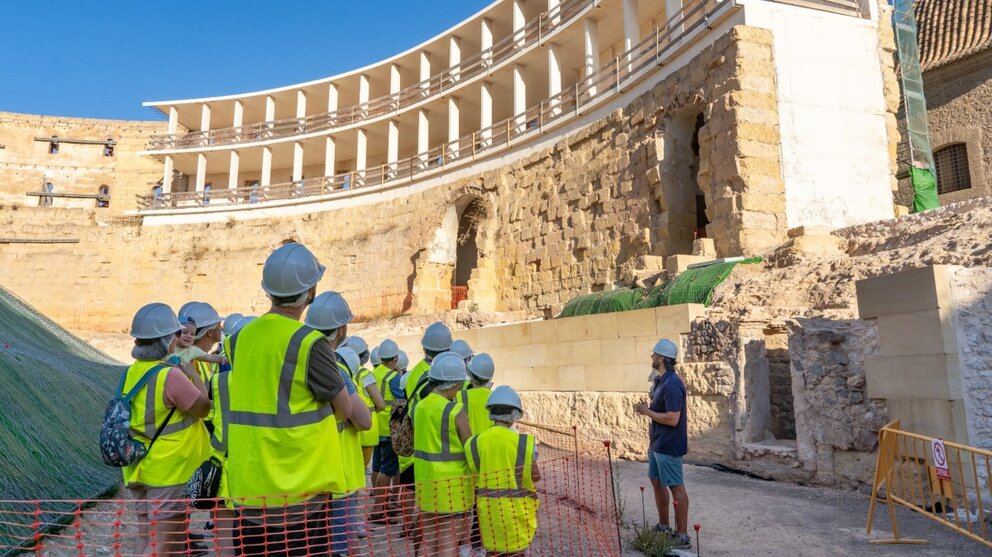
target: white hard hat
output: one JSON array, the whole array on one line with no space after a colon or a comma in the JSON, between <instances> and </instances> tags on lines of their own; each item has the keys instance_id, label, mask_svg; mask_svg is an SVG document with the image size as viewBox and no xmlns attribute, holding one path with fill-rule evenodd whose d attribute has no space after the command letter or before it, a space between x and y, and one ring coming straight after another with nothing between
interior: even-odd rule
<instances>
[{"instance_id":1,"label":"white hard hat","mask_svg":"<svg viewBox=\"0 0 992 557\"><path fill-rule=\"evenodd\" d=\"M318 262L313 254L302 244L291 242L276 249L266 260L262 272L262 289L271 296L282 297L297 296L307 291L318 283L324 274L326 267Z\"/></svg>"},{"instance_id":2,"label":"white hard hat","mask_svg":"<svg viewBox=\"0 0 992 557\"><path fill-rule=\"evenodd\" d=\"M523 412L523 407L521 399L516 391L511 387L504 385L500 385L493 390L487 401L486 406L488 408L495 406L506 406L515 408Z\"/></svg>"},{"instance_id":3,"label":"white hard hat","mask_svg":"<svg viewBox=\"0 0 992 557\"><path fill-rule=\"evenodd\" d=\"M350 372L353 375L359 371L361 364L357 353L350 347L343 346L337 349L336 352L344 361Z\"/></svg>"},{"instance_id":4,"label":"white hard hat","mask_svg":"<svg viewBox=\"0 0 992 557\"><path fill-rule=\"evenodd\" d=\"M399 351L397 357L397 361L396 370L402 370L406 369L409 364L409 358L407 354L403 351Z\"/></svg>"},{"instance_id":5,"label":"white hard hat","mask_svg":"<svg viewBox=\"0 0 992 557\"><path fill-rule=\"evenodd\" d=\"M674 360L677 358L678 350L674 342L668 339L661 339L655 344L653 351L654 353Z\"/></svg>"},{"instance_id":6,"label":"white hard hat","mask_svg":"<svg viewBox=\"0 0 992 557\"><path fill-rule=\"evenodd\" d=\"M474 353L472 349L467 341L459 339L455 340L451 343L450 350L451 351L459 355L464 359L472 358Z\"/></svg>"},{"instance_id":7,"label":"white hard hat","mask_svg":"<svg viewBox=\"0 0 992 557\"><path fill-rule=\"evenodd\" d=\"M382 359L391 359L396 357L400 351L397 343L390 339L386 339L378 346L378 356Z\"/></svg>"},{"instance_id":8,"label":"white hard hat","mask_svg":"<svg viewBox=\"0 0 992 557\"><path fill-rule=\"evenodd\" d=\"M236 334L248 324L258 317L249 315L243 317L239 320L232 326L232 330L231 335Z\"/></svg>"},{"instance_id":9,"label":"white hard hat","mask_svg":"<svg viewBox=\"0 0 992 557\"><path fill-rule=\"evenodd\" d=\"M490 355L486 353L479 353L472 358L467 367L469 372L474 376L480 379L491 380L494 374L494 363Z\"/></svg>"},{"instance_id":10,"label":"white hard hat","mask_svg":"<svg viewBox=\"0 0 992 557\"><path fill-rule=\"evenodd\" d=\"M465 362L459 355L451 352L443 352L433 359L428 373L428 377L436 381L448 382L465 381L467 377Z\"/></svg>"},{"instance_id":11,"label":"white hard hat","mask_svg":"<svg viewBox=\"0 0 992 557\"><path fill-rule=\"evenodd\" d=\"M308 309L304 322L307 326L318 330L325 331L337 329L347 324L352 320L353 316L347 302L339 292L329 291L318 294Z\"/></svg>"},{"instance_id":12,"label":"white hard hat","mask_svg":"<svg viewBox=\"0 0 992 557\"><path fill-rule=\"evenodd\" d=\"M221 317L218 313L209 303L201 302L194 302L189 305L183 315L191 320L195 325L197 329L201 329L214 326L222 321Z\"/></svg>"},{"instance_id":13,"label":"white hard hat","mask_svg":"<svg viewBox=\"0 0 992 557\"><path fill-rule=\"evenodd\" d=\"M179 332L182 328L175 314L169 306L163 303L150 303L139 309L133 317L130 334L133 338L147 340L160 338Z\"/></svg>"},{"instance_id":14,"label":"white hard hat","mask_svg":"<svg viewBox=\"0 0 992 557\"><path fill-rule=\"evenodd\" d=\"M223 331L226 336L230 336L233 332L234 327L240 319L242 319L244 315L236 312L229 315L224 318Z\"/></svg>"},{"instance_id":15,"label":"white hard hat","mask_svg":"<svg viewBox=\"0 0 992 557\"><path fill-rule=\"evenodd\" d=\"M179 309L177 313L177 317L181 323L185 321L188 316L188 310L194 305L200 303L196 301L190 301L183 304Z\"/></svg>"},{"instance_id":16,"label":"white hard hat","mask_svg":"<svg viewBox=\"0 0 992 557\"><path fill-rule=\"evenodd\" d=\"M346 338L343 345L352 348L358 355L368 352L368 344L361 336L353 335Z\"/></svg>"},{"instance_id":17,"label":"white hard hat","mask_svg":"<svg viewBox=\"0 0 992 557\"><path fill-rule=\"evenodd\" d=\"M451 348L452 340L451 330L443 322L436 322L427 327L423 336L421 344L425 349L437 352L442 352L447 351Z\"/></svg>"},{"instance_id":18,"label":"white hard hat","mask_svg":"<svg viewBox=\"0 0 992 557\"><path fill-rule=\"evenodd\" d=\"M381 359L379 355L379 347L374 347L370 352L370 362L373 366L377 366L381 364Z\"/></svg>"}]
</instances>

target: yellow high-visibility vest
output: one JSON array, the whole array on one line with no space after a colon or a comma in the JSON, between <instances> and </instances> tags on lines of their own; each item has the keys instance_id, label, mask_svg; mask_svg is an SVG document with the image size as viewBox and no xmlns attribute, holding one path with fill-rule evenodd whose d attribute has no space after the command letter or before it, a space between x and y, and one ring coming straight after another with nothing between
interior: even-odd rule
<instances>
[{"instance_id":1,"label":"yellow high-visibility vest","mask_svg":"<svg viewBox=\"0 0 992 557\"><path fill-rule=\"evenodd\" d=\"M125 485L138 484L151 487L168 487L184 485L199 465L209 457L209 443L207 431L201 420L176 408L167 425L165 421L171 409L165 406L165 383L171 366L155 360L138 360L128 368L122 393L130 391L150 369L156 366L163 366L130 401L131 413L130 429L133 436L148 446L160 427L161 433L145 457L133 465L123 467L123 478Z\"/></svg>"},{"instance_id":2,"label":"yellow high-visibility vest","mask_svg":"<svg viewBox=\"0 0 992 557\"><path fill-rule=\"evenodd\" d=\"M535 438L531 435L523 434L502 426L495 426L480 434L472 437L466 443L467 460L471 471L479 475L476 481L476 491L479 526L484 547L489 551L503 553L514 553L522 551L530 545L536 531L539 502L532 477Z\"/></svg>"},{"instance_id":3,"label":"yellow high-visibility vest","mask_svg":"<svg viewBox=\"0 0 992 557\"><path fill-rule=\"evenodd\" d=\"M359 396L369 409L371 414L372 422L372 427L368 430L359 432L360 447L375 447L378 443L379 435L378 414L374 407L374 403L370 395L366 391L363 385L365 378L371 376L374 378L371 371L362 366L352 377L354 383Z\"/></svg>"},{"instance_id":4,"label":"yellow high-visibility vest","mask_svg":"<svg viewBox=\"0 0 992 557\"><path fill-rule=\"evenodd\" d=\"M225 431L222 408L229 407L229 393L228 382L229 372L219 372L213 375L209 386L213 403L210 415L214 428L210 435L210 455L222 463L217 498L225 499L229 496L227 473L227 448L225 440ZM226 499L226 506L232 506L231 501Z\"/></svg>"},{"instance_id":5,"label":"yellow high-visibility vest","mask_svg":"<svg viewBox=\"0 0 992 557\"><path fill-rule=\"evenodd\" d=\"M345 487L341 448L332 406L328 402L318 401L307 386L307 371L311 347L317 342L326 342L321 333L285 316L268 313L249 323L226 342L233 371L228 373L229 404L223 411L223 436L227 444L228 482L229 492L235 504L252 507L295 504L319 494L344 491Z\"/></svg>"},{"instance_id":6,"label":"yellow high-visibility vest","mask_svg":"<svg viewBox=\"0 0 992 557\"><path fill-rule=\"evenodd\" d=\"M219 372L220 365L202 360L193 360L194 369L200 377L204 384L205 385L210 385L212 377Z\"/></svg>"},{"instance_id":7,"label":"yellow high-visibility vest","mask_svg":"<svg viewBox=\"0 0 992 557\"><path fill-rule=\"evenodd\" d=\"M392 409L396 399L390 388L390 383L394 377L398 376L398 372L380 364L373 370L373 374L386 405L385 409L377 413L378 431L379 438L387 438L391 437L389 425Z\"/></svg>"},{"instance_id":8,"label":"yellow high-visibility vest","mask_svg":"<svg viewBox=\"0 0 992 557\"><path fill-rule=\"evenodd\" d=\"M336 493L338 495L349 494L365 487L365 466L360 436L360 432L348 420L338 420L337 425L337 431L339 435L344 478L344 489ZM339 363L338 367L341 374L350 378L349 371L344 364Z\"/></svg>"},{"instance_id":9,"label":"yellow high-visibility vest","mask_svg":"<svg viewBox=\"0 0 992 557\"><path fill-rule=\"evenodd\" d=\"M484 387L470 387L460 390L459 395L462 405L466 406L470 425L473 435L477 435L492 427L494 423L489 416L489 411L486 404L491 393L491 389Z\"/></svg>"},{"instance_id":10,"label":"yellow high-visibility vest","mask_svg":"<svg viewBox=\"0 0 992 557\"><path fill-rule=\"evenodd\" d=\"M422 512L441 513L455 513L470 510L474 503L473 484L455 423L455 417L462 407L457 400L450 401L438 394L432 392L416 404L414 411L414 462L416 481L416 502Z\"/></svg>"}]
</instances>

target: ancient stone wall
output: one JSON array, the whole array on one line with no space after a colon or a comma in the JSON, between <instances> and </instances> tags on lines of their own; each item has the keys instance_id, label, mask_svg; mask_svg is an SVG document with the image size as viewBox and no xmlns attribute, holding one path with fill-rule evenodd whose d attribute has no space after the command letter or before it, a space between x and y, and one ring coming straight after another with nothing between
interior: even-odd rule
<instances>
[{"instance_id":1,"label":"ancient stone wall","mask_svg":"<svg viewBox=\"0 0 992 557\"><path fill-rule=\"evenodd\" d=\"M992 269L984 267L972 268L956 268L950 274L951 294L954 306L953 319L967 422L968 444L987 449L992 448L992 354L988 351L992 341Z\"/></svg>"},{"instance_id":2,"label":"ancient stone wall","mask_svg":"<svg viewBox=\"0 0 992 557\"><path fill-rule=\"evenodd\" d=\"M0 246L4 259L0 282L59 321L75 314L68 327L118 331L126 327L135 308L157 298L177 305L191 298L209 300L225 311L258 312L266 303L259 286L260 267L268 253L287 239L299 240L310 246L331 269L319 287L343 292L361 317L374 317L451 308L451 261L437 244L451 207L464 208L471 199L486 210L478 231L479 263L470 280L469 302L484 303L487 310L533 310L554 313L574 295L609 288L635 266L639 255L689 252L696 215L683 201L695 198L696 187L667 174L677 142L686 139L675 131L683 117L704 121L698 137L700 160L697 181L706 200L707 233L715 238L719 255L750 254L783 238L782 187L776 145L774 72L770 32L739 25L629 105L527 157L497 169L393 199L299 215L199 224L135 226L96 216L53 229L44 210L7 215L6 221L23 223L35 237L61 233L81 240L77 247ZM158 179L158 169L149 163L147 173L128 174L128 186ZM38 136L57 132L39 117ZM103 297L108 287L129 285L111 297ZM93 311L78 311L79 304L98 301ZM156 126L137 124L129 132L150 131ZM74 273L54 274L50 270L72 267ZM457 239L441 235L449 250ZM66 131L65 136L84 134L81 128ZM108 129L85 133L113 136ZM43 170L33 154L34 172Z\"/></svg>"},{"instance_id":3,"label":"ancient stone wall","mask_svg":"<svg viewBox=\"0 0 992 557\"><path fill-rule=\"evenodd\" d=\"M25 192L40 192L45 181L53 184L55 193L97 194L101 185L108 185L111 198L109 207L103 208L103 212L117 214L137 208L135 195L148 193L156 182L162 179L162 164L152 158L138 155L152 134L165 133L167 123L42 116L0 112L0 203L34 206L39 205L39 198L26 196ZM54 207L96 208L96 199L56 198L51 201ZM93 144L71 143L70 139L103 142L110 139L115 142L112 156L106 156L103 143ZM47 138L60 137L57 154L50 154L50 141L36 141L35 138Z\"/></svg>"}]
</instances>

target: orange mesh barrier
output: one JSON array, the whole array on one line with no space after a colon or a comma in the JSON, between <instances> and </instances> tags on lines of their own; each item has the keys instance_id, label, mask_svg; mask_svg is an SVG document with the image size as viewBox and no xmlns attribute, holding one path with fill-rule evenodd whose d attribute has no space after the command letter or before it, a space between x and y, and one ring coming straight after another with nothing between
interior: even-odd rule
<instances>
[{"instance_id":1,"label":"orange mesh barrier","mask_svg":"<svg viewBox=\"0 0 992 557\"><path fill-rule=\"evenodd\" d=\"M23 553L51 556L88 555L124 556L139 555L253 555L276 556L339 555L364 556L458 555L460 547L474 547L478 555L486 550L503 555L537 555L620 556L620 544L608 442L586 439L575 431L556 430L532 424L520 424L519 430L536 436L538 481L534 483L536 493L519 494L516 490L490 491L487 501L500 500L482 510L480 505L464 501L466 492L474 496L476 477L470 476L444 481L363 489L347 497L320 495L288 508L280 498L269 498L264 508L239 508L238 504L214 499L210 510L193 509L189 501L140 500L129 498L83 501L24 501L0 500L0 555ZM442 502L461 502L466 512L440 514L421 512L422 502L430 507ZM536 529L529 526L526 514L536 508ZM520 478L523 469L495 473ZM502 502L522 500L528 503L508 505Z\"/></svg>"}]
</instances>

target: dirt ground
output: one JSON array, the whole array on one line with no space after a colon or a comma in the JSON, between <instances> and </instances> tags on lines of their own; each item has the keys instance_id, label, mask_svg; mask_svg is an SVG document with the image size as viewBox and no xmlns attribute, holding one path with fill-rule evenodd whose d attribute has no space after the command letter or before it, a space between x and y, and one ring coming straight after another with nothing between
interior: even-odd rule
<instances>
[{"instance_id":1,"label":"dirt ground","mask_svg":"<svg viewBox=\"0 0 992 557\"><path fill-rule=\"evenodd\" d=\"M796 485L751 478L702 466L686 465L685 479L690 501L689 524L701 524L700 537L701 557L780 555L809 557L844 556L894 557L911 556L967 556L992 555L992 550L925 517L902 508L897 514L901 536L929 540L927 545L887 545L869 544L869 539L891 537L887 510L877 509L871 537L864 533L870 497L867 493ZM626 523L640 525L642 520L640 486L644 486L648 525L655 523L657 519L645 463L622 461L617 464L621 483L620 498ZM628 550L624 556L637 556L639 552Z\"/></svg>"}]
</instances>

